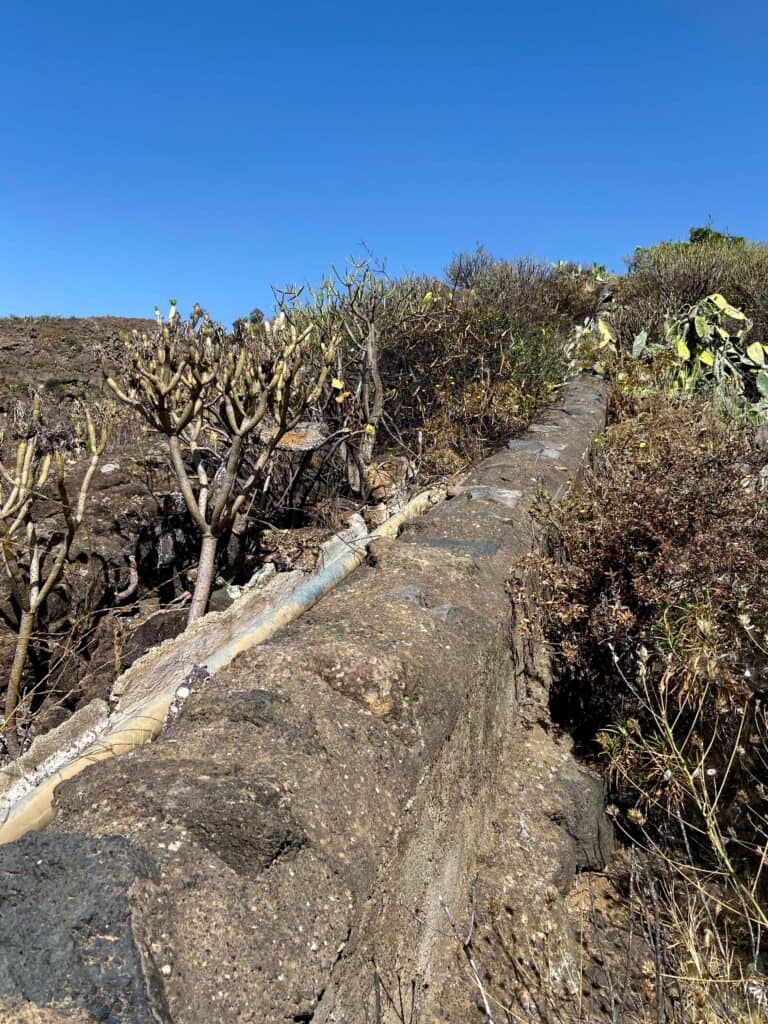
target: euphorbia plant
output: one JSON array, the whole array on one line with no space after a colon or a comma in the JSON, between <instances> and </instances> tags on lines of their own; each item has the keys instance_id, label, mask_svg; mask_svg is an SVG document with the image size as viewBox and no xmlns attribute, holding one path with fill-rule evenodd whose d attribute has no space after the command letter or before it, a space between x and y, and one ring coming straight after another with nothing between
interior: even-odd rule
<instances>
[{"instance_id":1,"label":"euphorbia plant","mask_svg":"<svg viewBox=\"0 0 768 1024\"><path fill-rule=\"evenodd\" d=\"M197 305L190 320L182 320L173 300L167 321L156 310L156 328L125 341L116 372L104 368L108 385L121 402L136 409L149 425L165 438L171 463L188 512L201 538L195 586L188 616L188 625L205 613L215 573L219 540L233 529L257 483L266 473L280 440L299 423L319 397L335 355L335 339L316 339L313 325L300 331L282 315L272 320L239 321L230 335Z\"/></svg>"}]
</instances>

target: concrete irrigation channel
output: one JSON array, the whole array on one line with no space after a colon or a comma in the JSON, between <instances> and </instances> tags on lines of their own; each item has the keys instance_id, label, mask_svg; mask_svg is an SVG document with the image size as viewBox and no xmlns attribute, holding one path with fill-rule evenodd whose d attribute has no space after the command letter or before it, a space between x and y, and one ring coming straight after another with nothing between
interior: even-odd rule
<instances>
[{"instance_id":1,"label":"concrete irrigation channel","mask_svg":"<svg viewBox=\"0 0 768 1024\"><path fill-rule=\"evenodd\" d=\"M53 795L58 785L98 761L126 753L157 738L171 708L172 714L191 693L245 650L263 643L306 612L363 563L371 543L396 536L403 526L447 497L444 488L435 487L416 496L374 532L352 539L332 562L306 580L300 571L271 579L272 586L241 601L228 614L206 620L205 624L166 643L133 665L114 685L112 696L121 702L110 716L107 702L95 701L4 772L0 773L0 805L4 812L0 828L0 846L48 824L53 818Z\"/></svg>"},{"instance_id":2,"label":"concrete irrigation channel","mask_svg":"<svg viewBox=\"0 0 768 1024\"><path fill-rule=\"evenodd\" d=\"M143 657L119 682L115 710L94 706L89 718L0 781L7 816L0 839L0 1008L3 1020L154 1022L398 1021L403 1015L386 994L405 985L417 1021L479 1019L501 955L488 942L479 986L460 964L462 948L453 929L473 907L478 939L490 929L489 906L524 906L539 923L548 915L568 939L563 900L578 868L602 866L612 844L598 781L575 762L567 742L547 728L547 659L523 624L536 612L525 598L510 599L506 583L515 564L535 543L528 507L541 489L555 495L578 473L593 438L604 425L605 401L599 380L576 377L559 402L508 447L474 467L447 495L431 492L325 570L325 577L290 588L275 613L253 596Z\"/></svg>"}]
</instances>

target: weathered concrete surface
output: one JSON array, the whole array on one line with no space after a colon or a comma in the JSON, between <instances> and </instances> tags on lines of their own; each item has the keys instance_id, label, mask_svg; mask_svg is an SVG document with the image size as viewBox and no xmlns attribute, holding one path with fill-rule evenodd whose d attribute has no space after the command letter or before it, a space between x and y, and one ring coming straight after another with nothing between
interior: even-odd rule
<instances>
[{"instance_id":1,"label":"weathered concrete surface","mask_svg":"<svg viewBox=\"0 0 768 1024\"><path fill-rule=\"evenodd\" d=\"M7 811L4 801L5 795L27 777L30 786L34 786L36 777L44 777L51 773L50 765L57 762L70 750L94 741L107 724L109 708L104 700L95 699L43 736L39 737L29 750L0 771L0 811Z\"/></svg>"},{"instance_id":2,"label":"weathered concrete surface","mask_svg":"<svg viewBox=\"0 0 768 1024\"><path fill-rule=\"evenodd\" d=\"M374 543L370 563L275 640L242 655L188 703L152 746L92 767L57 790L57 821L42 837L53 851L90 840L121 836L153 888L130 902L131 929L142 952L140 964L124 966L138 992L156 992L156 1019L182 1022L363 1021L376 970L385 988L413 982L423 1020L470 1020L476 993L457 967L461 954L442 910L441 900L462 920L474 876L484 931L490 935L493 907L541 906L555 917L577 867L600 865L609 845L594 783L576 768L567 746L544 730L546 667L526 639L523 624L511 621L505 584L512 566L533 544L528 505L540 486L554 493L578 470L590 441L605 419L599 383L581 379L570 384L562 407L549 412L525 440L477 466L455 497L410 527L398 541ZM0 993L33 1001L62 999L72 993L56 985L42 991L26 977L0 978ZM30 973L47 971L47 949L39 944L26 950ZM379 990L383 1021L399 1019ZM0 849L0 879L16 846ZM25 912L33 920L35 906L16 907L21 935ZM31 888L46 861L27 865ZM70 950L75 962L84 955L77 935ZM57 887L63 907L69 896L64 876ZM499 955L487 947L491 974ZM114 1021L140 1019L117 1011Z\"/></svg>"}]
</instances>

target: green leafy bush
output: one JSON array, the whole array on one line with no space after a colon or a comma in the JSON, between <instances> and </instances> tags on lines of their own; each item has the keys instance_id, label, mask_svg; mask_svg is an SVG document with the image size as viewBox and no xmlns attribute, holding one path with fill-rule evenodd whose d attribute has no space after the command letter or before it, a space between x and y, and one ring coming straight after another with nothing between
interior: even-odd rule
<instances>
[{"instance_id":1,"label":"green leafy bush","mask_svg":"<svg viewBox=\"0 0 768 1024\"><path fill-rule=\"evenodd\" d=\"M382 373L388 389L388 415L409 448L422 451L424 468L433 474L457 469L507 440L511 434L522 429L560 386L569 368L568 344L575 325L594 312L602 286L588 273L523 259L513 262L482 262L472 268L470 288L459 288L437 282L410 279L400 282L398 287L411 290L412 300L408 315L388 333L382 348Z\"/></svg>"},{"instance_id":2,"label":"green leafy bush","mask_svg":"<svg viewBox=\"0 0 768 1024\"><path fill-rule=\"evenodd\" d=\"M768 345L768 246L714 233L695 242L669 242L646 248L637 248L628 262L628 273L615 282L615 306L612 316L620 348L629 349L638 333L644 329L658 333L662 331L665 317L714 293L725 294L733 306L741 309L753 322L753 340Z\"/></svg>"},{"instance_id":3,"label":"green leafy bush","mask_svg":"<svg viewBox=\"0 0 768 1024\"><path fill-rule=\"evenodd\" d=\"M768 367L766 363L768 347L750 337L752 322L738 309L732 306L723 295L714 292L693 305L665 318L661 338L653 339L647 330L641 331L634 340L630 358L643 360L647 369L644 379L669 393L688 392L702 386L716 385L721 391L720 399L730 406L730 412L737 417L746 415L756 422L762 421L768 413L765 400L768 395ZM631 376L625 375L636 391L644 375L636 371ZM622 366L627 367L628 361L624 358Z\"/></svg>"}]
</instances>

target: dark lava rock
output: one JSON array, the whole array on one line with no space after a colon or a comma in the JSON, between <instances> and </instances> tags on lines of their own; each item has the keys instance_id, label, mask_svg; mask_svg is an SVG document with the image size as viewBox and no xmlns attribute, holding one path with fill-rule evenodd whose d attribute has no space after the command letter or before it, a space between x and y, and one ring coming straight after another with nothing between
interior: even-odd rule
<instances>
[{"instance_id":1,"label":"dark lava rock","mask_svg":"<svg viewBox=\"0 0 768 1024\"><path fill-rule=\"evenodd\" d=\"M263 768L246 770L234 763L201 765L198 759L174 758L149 765L144 759L124 760L118 758L109 763L109 781L102 787L105 808L119 799L118 817L136 816L148 822L180 825L204 847L241 875L263 871L280 857L293 856L305 845L305 833L286 807L285 795ZM78 806L79 796L75 786L57 792L57 803L61 808ZM176 733L182 740L183 730Z\"/></svg>"},{"instance_id":2,"label":"dark lava rock","mask_svg":"<svg viewBox=\"0 0 768 1024\"><path fill-rule=\"evenodd\" d=\"M150 1024L169 1020L155 967L138 945L131 897L143 885L152 888L158 877L152 859L120 837L111 836L94 839L72 834L31 834L0 849L0 1003L3 996L21 998L40 1006L69 1000L87 1010L94 1019L112 1024Z\"/></svg>"},{"instance_id":3,"label":"dark lava rock","mask_svg":"<svg viewBox=\"0 0 768 1024\"><path fill-rule=\"evenodd\" d=\"M552 816L552 820L562 828L570 840L570 850L563 856L558 882L562 892L568 892L578 871L602 871L611 859L614 847L613 827L605 811L605 790L603 780L584 766L569 762L559 778L558 787L561 794L560 807Z\"/></svg>"}]
</instances>

